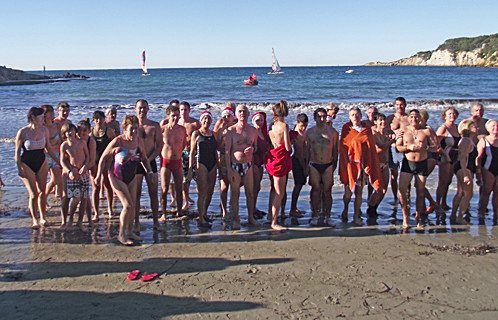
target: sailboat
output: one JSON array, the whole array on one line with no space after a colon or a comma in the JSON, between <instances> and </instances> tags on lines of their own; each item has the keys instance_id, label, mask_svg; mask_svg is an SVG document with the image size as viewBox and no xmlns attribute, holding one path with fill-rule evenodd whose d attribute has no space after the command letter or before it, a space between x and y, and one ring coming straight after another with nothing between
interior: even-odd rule
<instances>
[{"instance_id":1,"label":"sailboat","mask_svg":"<svg viewBox=\"0 0 498 320\"><path fill-rule=\"evenodd\" d=\"M267 73L270 75L275 74L282 74L285 72L281 71L281 70L280 66L274 52L274 50L272 47L272 71Z\"/></svg>"},{"instance_id":2,"label":"sailboat","mask_svg":"<svg viewBox=\"0 0 498 320\"><path fill-rule=\"evenodd\" d=\"M150 75L147 70L146 63L145 49L142 53L142 59L141 66L143 71L142 76L148 76Z\"/></svg>"}]
</instances>

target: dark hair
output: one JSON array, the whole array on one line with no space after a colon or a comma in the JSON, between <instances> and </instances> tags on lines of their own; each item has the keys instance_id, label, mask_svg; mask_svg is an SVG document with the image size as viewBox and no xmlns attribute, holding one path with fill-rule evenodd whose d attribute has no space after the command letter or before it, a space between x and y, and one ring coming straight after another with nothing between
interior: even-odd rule
<instances>
[{"instance_id":1,"label":"dark hair","mask_svg":"<svg viewBox=\"0 0 498 320\"><path fill-rule=\"evenodd\" d=\"M66 101L62 101L58 103L57 108L57 109L62 108L70 108L70 106Z\"/></svg>"},{"instance_id":2,"label":"dark hair","mask_svg":"<svg viewBox=\"0 0 498 320\"><path fill-rule=\"evenodd\" d=\"M302 113L301 113L297 115L296 120L299 123L307 123L309 122L308 117L306 114Z\"/></svg>"},{"instance_id":3,"label":"dark hair","mask_svg":"<svg viewBox=\"0 0 498 320\"><path fill-rule=\"evenodd\" d=\"M166 114L169 115L174 112L179 112L179 107L174 105L170 105L166 110Z\"/></svg>"},{"instance_id":4,"label":"dark hair","mask_svg":"<svg viewBox=\"0 0 498 320\"><path fill-rule=\"evenodd\" d=\"M407 113L409 114L413 112L414 112L419 115L420 115L420 113L418 109L412 109Z\"/></svg>"},{"instance_id":5,"label":"dark hair","mask_svg":"<svg viewBox=\"0 0 498 320\"><path fill-rule=\"evenodd\" d=\"M169 106L174 105L174 104L179 105L180 103L180 101L176 99L174 99L169 102Z\"/></svg>"},{"instance_id":6,"label":"dark hair","mask_svg":"<svg viewBox=\"0 0 498 320\"><path fill-rule=\"evenodd\" d=\"M394 100L397 101L401 101L406 107L406 99L403 97L398 97Z\"/></svg>"},{"instance_id":7,"label":"dark hair","mask_svg":"<svg viewBox=\"0 0 498 320\"><path fill-rule=\"evenodd\" d=\"M33 117L34 117L45 114L44 113L44 110L41 108L37 107L34 107L30 108L27 114L27 117L28 123L31 123Z\"/></svg>"},{"instance_id":8,"label":"dark hair","mask_svg":"<svg viewBox=\"0 0 498 320\"><path fill-rule=\"evenodd\" d=\"M281 100L280 102L274 105L272 109L273 109L274 116L279 117L286 117L288 114L288 105L286 101L285 100Z\"/></svg>"},{"instance_id":9,"label":"dark hair","mask_svg":"<svg viewBox=\"0 0 498 320\"><path fill-rule=\"evenodd\" d=\"M77 125L78 127L78 131L79 131L81 127L85 127L90 130L91 126L89 118L85 118L85 119L80 121L80 123L79 121Z\"/></svg>"},{"instance_id":10,"label":"dark hair","mask_svg":"<svg viewBox=\"0 0 498 320\"><path fill-rule=\"evenodd\" d=\"M373 118L375 122L376 121L379 120L381 118L386 119L386 116L382 113L379 112L375 113Z\"/></svg>"},{"instance_id":11,"label":"dark hair","mask_svg":"<svg viewBox=\"0 0 498 320\"><path fill-rule=\"evenodd\" d=\"M187 107L189 111L190 109L191 111L191 106L187 101L183 101L179 104L182 105L183 105Z\"/></svg>"},{"instance_id":12,"label":"dark hair","mask_svg":"<svg viewBox=\"0 0 498 320\"><path fill-rule=\"evenodd\" d=\"M65 134L70 131L73 130L76 132L77 130L76 126L73 124L69 122L63 125L61 129L61 135L63 140L66 140L66 138Z\"/></svg>"},{"instance_id":13,"label":"dark hair","mask_svg":"<svg viewBox=\"0 0 498 320\"><path fill-rule=\"evenodd\" d=\"M39 108L42 108L44 112L44 114L51 113L49 112L54 113L54 110L52 105L43 105Z\"/></svg>"},{"instance_id":14,"label":"dark hair","mask_svg":"<svg viewBox=\"0 0 498 320\"><path fill-rule=\"evenodd\" d=\"M324 109L326 108L320 107L316 109L313 114L314 120L316 120L319 112L325 113L325 115L327 115L327 111Z\"/></svg>"},{"instance_id":15,"label":"dark hair","mask_svg":"<svg viewBox=\"0 0 498 320\"><path fill-rule=\"evenodd\" d=\"M130 115L126 115L122 123L122 128L125 130L128 125L133 124L139 124L138 118L134 115L128 114Z\"/></svg>"},{"instance_id":16,"label":"dark hair","mask_svg":"<svg viewBox=\"0 0 498 320\"><path fill-rule=\"evenodd\" d=\"M103 111L98 110L94 112L93 115L92 119L94 120L97 119L105 119L105 115Z\"/></svg>"},{"instance_id":17,"label":"dark hair","mask_svg":"<svg viewBox=\"0 0 498 320\"><path fill-rule=\"evenodd\" d=\"M145 103L147 106L149 105L147 101L148 100L142 99L140 99L136 101L135 106L137 106L139 102Z\"/></svg>"}]
</instances>

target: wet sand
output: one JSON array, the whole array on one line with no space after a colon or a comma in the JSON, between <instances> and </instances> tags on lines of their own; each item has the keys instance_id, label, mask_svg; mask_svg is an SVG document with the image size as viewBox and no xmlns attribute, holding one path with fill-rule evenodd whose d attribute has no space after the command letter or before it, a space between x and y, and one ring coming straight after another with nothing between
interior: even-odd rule
<instances>
[{"instance_id":1,"label":"wet sand","mask_svg":"<svg viewBox=\"0 0 498 320\"><path fill-rule=\"evenodd\" d=\"M333 217L337 223L337 228L312 228L308 226L309 213L293 227L289 218L285 223L292 229L280 233L271 231L265 217L263 226L255 228L244 226L239 231L225 231L222 227L216 192L208 212L215 220L212 230L199 230L194 220L167 222L165 233L153 233L146 200L141 203L145 209L141 218L143 242L135 247L124 247L116 243L117 220L101 219L98 227L87 232L76 230L61 233L55 226L32 231L26 209L27 195L22 188L7 188L1 191L0 236L0 303L2 318L57 319L104 319L113 318L136 319L288 319L358 318L368 316L375 318L417 318L497 319L498 315L496 297L498 261L496 251L498 230L486 218L485 225L451 226L436 219L423 232L412 229L405 233L399 228L401 215L400 206L391 206L389 196L383 203L377 225L358 227L340 222L342 188L334 188ZM136 269L149 273L156 272L161 275L151 282L127 281L127 273ZM267 212L268 191L265 185L258 201L258 208ZM306 188L300 197L299 208L309 211ZM59 217L55 207L49 213L49 220L57 224ZM245 201L241 199L241 212L245 211Z\"/></svg>"}]
</instances>

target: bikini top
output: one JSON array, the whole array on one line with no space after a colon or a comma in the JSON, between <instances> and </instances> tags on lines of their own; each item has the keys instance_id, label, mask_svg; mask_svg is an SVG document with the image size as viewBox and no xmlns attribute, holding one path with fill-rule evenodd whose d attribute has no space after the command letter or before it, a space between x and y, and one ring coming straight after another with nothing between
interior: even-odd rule
<instances>
[{"instance_id":1,"label":"bikini top","mask_svg":"<svg viewBox=\"0 0 498 320\"><path fill-rule=\"evenodd\" d=\"M27 130L25 133L24 149L27 151L38 150L44 149L46 145L45 132L45 130L43 130L43 136L41 139L37 140L29 139Z\"/></svg>"},{"instance_id":2,"label":"bikini top","mask_svg":"<svg viewBox=\"0 0 498 320\"><path fill-rule=\"evenodd\" d=\"M51 141L55 141L59 140L60 136L58 131L56 131L56 132L53 136L48 139Z\"/></svg>"}]
</instances>

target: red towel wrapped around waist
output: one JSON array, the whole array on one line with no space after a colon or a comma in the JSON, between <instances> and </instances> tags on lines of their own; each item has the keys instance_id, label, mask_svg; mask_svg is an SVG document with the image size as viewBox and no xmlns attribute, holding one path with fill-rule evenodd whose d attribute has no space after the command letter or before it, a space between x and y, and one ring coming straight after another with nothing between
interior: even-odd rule
<instances>
[{"instance_id":1,"label":"red towel wrapped around waist","mask_svg":"<svg viewBox=\"0 0 498 320\"><path fill-rule=\"evenodd\" d=\"M341 136L339 170L341 182L349 185L350 190L354 191L356 183L363 169L368 176L370 183L375 190L379 190L382 185L382 177L378 157L375 146L375 142L371 133L371 129L363 124L363 129L359 132L352 128L350 123L346 123L343 127Z\"/></svg>"},{"instance_id":2,"label":"red towel wrapped around waist","mask_svg":"<svg viewBox=\"0 0 498 320\"><path fill-rule=\"evenodd\" d=\"M278 147L274 149L269 150L266 154L265 159L265 164L267 172L271 175L278 177L282 177L288 174L292 169L292 165L291 152L285 149L285 144L283 144Z\"/></svg>"}]
</instances>

